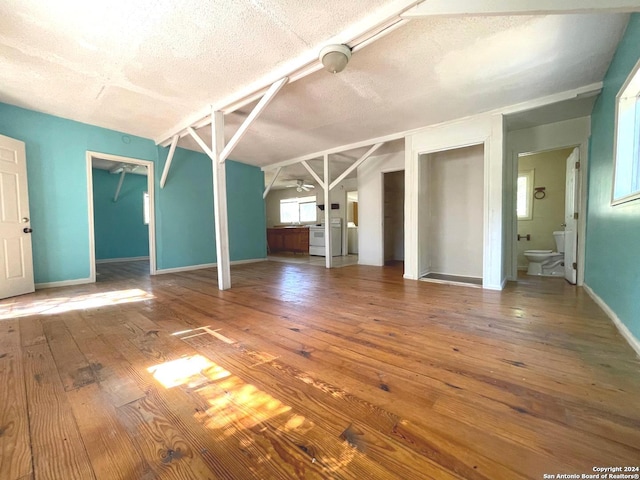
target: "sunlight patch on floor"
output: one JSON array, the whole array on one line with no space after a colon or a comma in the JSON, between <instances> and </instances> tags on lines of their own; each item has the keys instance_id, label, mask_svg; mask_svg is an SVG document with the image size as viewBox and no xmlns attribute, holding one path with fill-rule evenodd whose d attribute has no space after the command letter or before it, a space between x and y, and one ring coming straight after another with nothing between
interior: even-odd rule
<instances>
[{"instance_id":1,"label":"sunlight patch on floor","mask_svg":"<svg viewBox=\"0 0 640 480\"><path fill-rule=\"evenodd\" d=\"M160 384L167 388L180 387L199 397L203 406L195 410L194 418L206 427L226 439L235 439L243 450L258 448L255 453L259 463L270 462L270 455L256 445L252 435L243 432L258 429L262 431L271 430L276 437L283 435L295 443L303 446L309 461L316 464L323 472L337 472L353 461L354 457L363 454L345 438L336 437L335 441L324 443L323 451L318 451L311 440L305 440L305 437L314 438L313 430L318 428L314 422L294 411L292 407L220 366L203 354L208 347L216 350L223 345L230 347L240 344L234 340L206 326L176 332L171 334L201 352L196 354L149 367L148 370ZM274 360L274 356L251 351L248 359L262 361L247 364L247 368L251 369Z\"/></svg>"},{"instance_id":2,"label":"sunlight patch on floor","mask_svg":"<svg viewBox=\"0 0 640 480\"><path fill-rule=\"evenodd\" d=\"M151 294L139 289L131 289L127 290L123 290L65 297L48 298L29 302L16 302L0 304L0 320L35 315L47 315L58 314L76 310L83 310L120 304L150 300L156 297Z\"/></svg>"}]
</instances>

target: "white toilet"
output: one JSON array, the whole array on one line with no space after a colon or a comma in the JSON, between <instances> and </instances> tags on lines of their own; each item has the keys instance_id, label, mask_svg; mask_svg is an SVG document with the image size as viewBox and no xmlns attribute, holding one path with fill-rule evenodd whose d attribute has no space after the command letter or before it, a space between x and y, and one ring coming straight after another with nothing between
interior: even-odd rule
<instances>
[{"instance_id":1,"label":"white toilet","mask_svg":"<svg viewBox=\"0 0 640 480\"><path fill-rule=\"evenodd\" d=\"M555 231L553 233L557 248L557 253L550 250L528 250L523 253L529 262L527 273L528 275L549 276L564 276L564 241L565 231Z\"/></svg>"}]
</instances>

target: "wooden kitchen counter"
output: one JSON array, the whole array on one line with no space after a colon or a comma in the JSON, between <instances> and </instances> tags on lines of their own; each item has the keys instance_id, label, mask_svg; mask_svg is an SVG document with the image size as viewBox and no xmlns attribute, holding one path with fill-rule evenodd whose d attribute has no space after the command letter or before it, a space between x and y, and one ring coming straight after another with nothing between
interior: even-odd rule
<instances>
[{"instance_id":1,"label":"wooden kitchen counter","mask_svg":"<svg viewBox=\"0 0 640 480\"><path fill-rule=\"evenodd\" d=\"M269 248L269 252L273 253L280 252L309 253L309 227L304 227L286 226L286 227L267 228L267 240Z\"/></svg>"}]
</instances>

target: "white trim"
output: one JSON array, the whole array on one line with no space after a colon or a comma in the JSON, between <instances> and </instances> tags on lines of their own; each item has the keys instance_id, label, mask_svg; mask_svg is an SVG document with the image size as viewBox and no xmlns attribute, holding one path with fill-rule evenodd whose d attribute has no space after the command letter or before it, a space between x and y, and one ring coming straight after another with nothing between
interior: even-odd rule
<instances>
[{"instance_id":1,"label":"white trim","mask_svg":"<svg viewBox=\"0 0 640 480\"><path fill-rule=\"evenodd\" d=\"M96 259L95 263L98 264L112 263L129 262L147 260L149 260L150 256L139 256L137 257L114 258L106 259Z\"/></svg>"},{"instance_id":2,"label":"white trim","mask_svg":"<svg viewBox=\"0 0 640 480\"><path fill-rule=\"evenodd\" d=\"M182 272L187 271L197 270L217 267L217 263L206 263L208 264L189 265L191 266L178 267L162 269L158 269L155 274L166 274ZM259 258L242 260L232 261L231 260L230 265L239 265L243 264L256 263L260 262L267 261L267 257L263 258Z\"/></svg>"},{"instance_id":3,"label":"white trim","mask_svg":"<svg viewBox=\"0 0 640 480\"><path fill-rule=\"evenodd\" d=\"M76 279L70 280L50 282L38 283L34 284L36 289L41 289L61 287L92 283L95 283L95 278L88 277L86 278Z\"/></svg>"},{"instance_id":4,"label":"white trim","mask_svg":"<svg viewBox=\"0 0 640 480\"><path fill-rule=\"evenodd\" d=\"M87 183L88 213L89 226L88 224L89 245L90 275L91 282L96 282L96 276L95 239L94 220L93 186L92 163L92 159L95 158L117 162L140 165L147 167L147 192L149 196L149 247L150 275L156 275L156 239L155 216L155 165L153 161L103 153L86 150Z\"/></svg>"},{"instance_id":5,"label":"white trim","mask_svg":"<svg viewBox=\"0 0 640 480\"><path fill-rule=\"evenodd\" d=\"M587 284L583 284L582 286L587 293L612 321L620 333L634 350L640 358L640 341L633 334L617 315Z\"/></svg>"},{"instance_id":6,"label":"white trim","mask_svg":"<svg viewBox=\"0 0 640 480\"><path fill-rule=\"evenodd\" d=\"M540 15L594 13L609 12L623 13L640 11L640 3L636 0L608 0L604 2L600 0L564 0L560 2L556 0L537 0L533 2L526 0L493 0L489 2L479 2L475 0L428 0L405 12L400 16L405 19L426 18L437 16L459 16L474 15L478 16L509 15Z\"/></svg>"}]
</instances>

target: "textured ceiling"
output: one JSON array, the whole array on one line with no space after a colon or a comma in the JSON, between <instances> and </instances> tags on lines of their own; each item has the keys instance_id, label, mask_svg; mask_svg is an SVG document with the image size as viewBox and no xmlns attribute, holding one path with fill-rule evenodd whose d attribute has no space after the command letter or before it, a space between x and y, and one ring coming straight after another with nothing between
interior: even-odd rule
<instances>
[{"instance_id":1,"label":"textured ceiling","mask_svg":"<svg viewBox=\"0 0 640 480\"><path fill-rule=\"evenodd\" d=\"M393 3L380 0L329 0L308 3L291 0L243 0L179 2L175 0L103 1L60 0L55 2L6 0L0 3L0 101L154 139L207 105L227 99L319 47L331 38ZM231 158L261 166L311 152L478 113L602 81L629 16L622 14L536 16L436 17L414 20L356 53L344 72L334 76L322 70L284 87L232 153ZM226 117L228 139L250 110L250 106ZM190 138L183 138L179 145L199 150ZM201 129L202 136L210 141L209 127Z\"/></svg>"}]
</instances>

